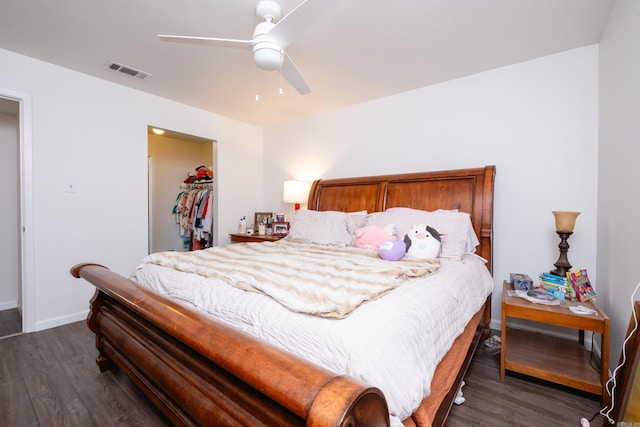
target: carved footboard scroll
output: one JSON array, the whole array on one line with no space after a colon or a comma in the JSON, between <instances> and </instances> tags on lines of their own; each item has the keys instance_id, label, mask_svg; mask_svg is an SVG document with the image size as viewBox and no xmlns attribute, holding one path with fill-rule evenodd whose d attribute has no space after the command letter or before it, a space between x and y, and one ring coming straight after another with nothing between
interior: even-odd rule
<instances>
[{"instance_id":1,"label":"carved footboard scroll","mask_svg":"<svg viewBox=\"0 0 640 427\"><path fill-rule=\"evenodd\" d=\"M173 302L97 264L78 264L71 269L72 276L87 280L98 288L91 302L87 324L96 336L96 345L99 352L97 362L101 370L116 366L125 372L174 425L259 426L305 425L310 426L389 426L387 402L379 389L367 386L350 377L338 375L310 363L215 320Z\"/></svg>"}]
</instances>

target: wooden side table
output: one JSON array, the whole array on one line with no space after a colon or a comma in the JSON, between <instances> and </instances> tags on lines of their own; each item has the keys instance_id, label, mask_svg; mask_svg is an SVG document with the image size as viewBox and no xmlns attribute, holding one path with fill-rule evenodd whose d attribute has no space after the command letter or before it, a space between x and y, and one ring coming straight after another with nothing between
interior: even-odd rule
<instances>
[{"instance_id":1,"label":"wooden side table","mask_svg":"<svg viewBox=\"0 0 640 427\"><path fill-rule=\"evenodd\" d=\"M232 243L255 242L274 242L280 240L285 236L258 235L256 234L250 235L234 233L230 233L230 239Z\"/></svg>"},{"instance_id":2,"label":"wooden side table","mask_svg":"<svg viewBox=\"0 0 640 427\"><path fill-rule=\"evenodd\" d=\"M591 301L583 303L564 301L555 306L533 303L514 295L509 295L509 290L513 290L512 284L505 281L503 285L502 304L502 325L501 338L502 344L500 376L504 382L506 369L602 396L603 403L606 397L606 383L608 379L609 345L609 319L605 312ZM578 330L578 340L560 338L539 333L508 328L507 318L518 318L531 321L555 325ZM584 348L584 330L602 334L601 351L601 368L599 372L590 364L590 352ZM568 307L579 305L595 310L598 314L575 314Z\"/></svg>"}]
</instances>

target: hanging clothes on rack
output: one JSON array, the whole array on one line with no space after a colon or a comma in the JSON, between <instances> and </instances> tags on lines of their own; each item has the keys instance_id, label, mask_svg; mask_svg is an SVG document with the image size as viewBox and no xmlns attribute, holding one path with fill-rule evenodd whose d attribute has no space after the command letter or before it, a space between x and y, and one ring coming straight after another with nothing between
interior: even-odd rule
<instances>
[{"instance_id":1,"label":"hanging clothes on rack","mask_svg":"<svg viewBox=\"0 0 640 427\"><path fill-rule=\"evenodd\" d=\"M185 251L203 249L212 246L213 242L212 228L213 220L213 188L212 175L208 169L203 172L204 166L201 166L185 180L180 192L177 197L173 209L173 213L177 224L179 224L179 230L183 243L183 248Z\"/></svg>"}]
</instances>

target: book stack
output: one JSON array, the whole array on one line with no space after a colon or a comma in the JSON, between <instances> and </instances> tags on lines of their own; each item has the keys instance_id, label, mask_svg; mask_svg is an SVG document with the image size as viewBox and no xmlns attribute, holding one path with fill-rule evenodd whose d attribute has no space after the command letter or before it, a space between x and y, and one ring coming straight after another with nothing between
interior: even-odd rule
<instances>
[{"instance_id":1,"label":"book stack","mask_svg":"<svg viewBox=\"0 0 640 427\"><path fill-rule=\"evenodd\" d=\"M566 277L557 276L549 273L540 273L539 278L538 285L539 283L538 289L543 290L553 295L560 300L566 299L567 300L572 300L572 293Z\"/></svg>"}]
</instances>

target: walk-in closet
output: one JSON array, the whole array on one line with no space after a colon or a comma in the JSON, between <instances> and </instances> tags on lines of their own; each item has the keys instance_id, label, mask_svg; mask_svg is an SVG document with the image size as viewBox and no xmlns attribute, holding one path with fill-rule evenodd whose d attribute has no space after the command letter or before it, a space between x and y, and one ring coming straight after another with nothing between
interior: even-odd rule
<instances>
[{"instance_id":1,"label":"walk-in closet","mask_svg":"<svg viewBox=\"0 0 640 427\"><path fill-rule=\"evenodd\" d=\"M188 135L168 130L161 134L154 133L153 128L149 127L148 139L149 209L149 253L172 250L179 251L202 248L213 244L215 240L213 225L217 206L215 202L216 188L215 163L216 142L209 139ZM180 204L181 200L186 203L189 195L187 211L176 212L176 209L184 209Z\"/></svg>"}]
</instances>

